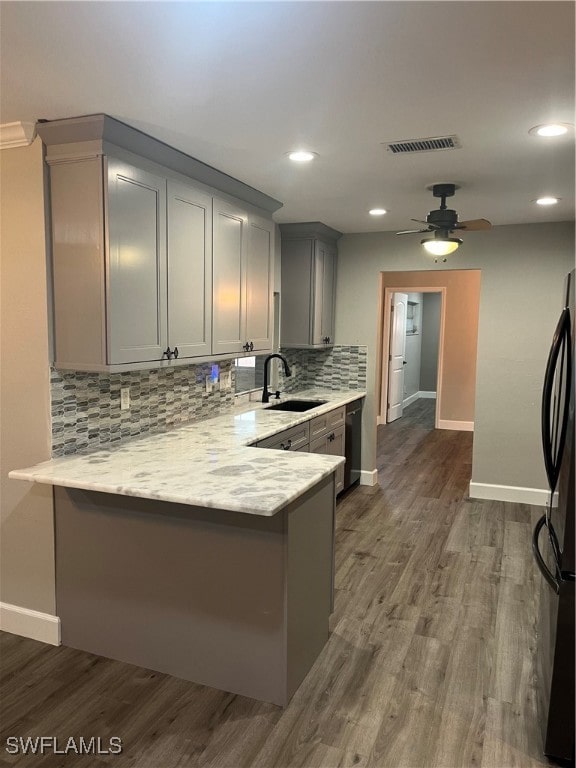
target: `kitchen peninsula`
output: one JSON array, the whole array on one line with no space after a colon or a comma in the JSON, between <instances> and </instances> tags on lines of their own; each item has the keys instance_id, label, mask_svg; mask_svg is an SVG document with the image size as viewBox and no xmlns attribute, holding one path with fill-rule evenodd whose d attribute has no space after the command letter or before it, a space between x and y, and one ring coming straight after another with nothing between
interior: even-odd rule
<instances>
[{"instance_id":1,"label":"kitchen peninsula","mask_svg":"<svg viewBox=\"0 0 576 768\"><path fill-rule=\"evenodd\" d=\"M103 450L56 459L9 474L13 478L54 485L55 502L57 608L63 644L154 669L206 685L285 706L328 640L328 620L332 605L334 553L335 473L344 458L310 453L259 449L251 446L283 430L301 424L364 396L363 392L323 392L324 404L303 413L276 411L247 403L242 410L135 440L113 450Z\"/></svg>"}]
</instances>

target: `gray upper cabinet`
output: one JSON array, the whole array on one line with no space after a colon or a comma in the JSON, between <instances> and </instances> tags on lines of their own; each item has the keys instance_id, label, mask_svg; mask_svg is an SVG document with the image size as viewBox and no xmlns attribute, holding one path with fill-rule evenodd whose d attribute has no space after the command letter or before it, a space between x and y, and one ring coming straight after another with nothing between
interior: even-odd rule
<instances>
[{"instance_id":1,"label":"gray upper cabinet","mask_svg":"<svg viewBox=\"0 0 576 768\"><path fill-rule=\"evenodd\" d=\"M247 245L247 215L242 209L216 198L213 201L213 348L214 354L225 353L240 354L246 342L244 331L245 301L243 286Z\"/></svg>"},{"instance_id":2,"label":"gray upper cabinet","mask_svg":"<svg viewBox=\"0 0 576 768\"><path fill-rule=\"evenodd\" d=\"M246 262L246 272L245 289L246 303L245 336L251 351L263 352L272 350L273 340L273 329L274 225L272 221L261 217L250 216L248 222L248 246Z\"/></svg>"},{"instance_id":3,"label":"gray upper cabinet","mask_svg":"<svg viewBox=\"0 0 576 768\"><path fill-rule=\"evenodd\" d=\"M210 196L186 184L168 181L168 234L167 243L168 267L167 280L168 312L168 342L172 355L185 358L211 355L212 313L212 200Z\"/></svg>"},{"instance_id":4,"label":"gray upper cabinet","mask_svg":"<svg viewBox=\"0 0 576 768\"><path fill-rule=\"evenodd\" d=\"M174 182L112 157L101 157L85 161L54 164L51 169L55 336L55 364L60 367L87 370L119 369L132 364L202 356L211 353L211 197L189 185Z\"/></svg>"},{"instance_id":5,"label":"gray upper cabinet","mask_svg":"<svg viewBox=\"0 0 576 768\"><path fill-rule=\"evenodd\" d=\"M46 159L50 169L54 335L55 364L58 368L91 371L111 371L236 355L243 351L272 349L273 222L265 217L281 205L276 200L104 114L38 124L38 131L47 148ZM214 197L215 189L223 191L230 203ZM234 204L235 195L242 195L242 202ZM262 211L262 218L251 211Z\"/></svg>"},{"instance_id":6,"label":"gray upper cabinet","mask_svg":"<svg viewBox=\"0 0 576 768\"><path fill-rule=\"evenodd\" d=\"M281 312L281 345L288 347L325 347L334 343L334 316L336 281L337 240L342 234L318 222L298 224L281 224L282 247Z\"/></svg>"},{"instance_id":7,"label":"gray upper cabinet","mask_svg":"<svg viewBox=\"0 0 576 768\"><path fill-rule=\"evenodd\" d=\"M109 159L107 192L108 208L108 245L109 255L107 289L108 363L115 364L160 360L168 345L167 322L166 214L166 180L114 159Z\"/></svg>"},{"instance_id":8,"label":"gray upper cabinet","mask_svg":"<svg viewBox=\"0 0 576 768\"><path fill-rule=\"evenodd\" d=\"M241 208L214 197L213 204L213 349L214 354L235 354L260 352L272 350L273 296L273 222L247 213Z\"/></svg>"}]
</instances>

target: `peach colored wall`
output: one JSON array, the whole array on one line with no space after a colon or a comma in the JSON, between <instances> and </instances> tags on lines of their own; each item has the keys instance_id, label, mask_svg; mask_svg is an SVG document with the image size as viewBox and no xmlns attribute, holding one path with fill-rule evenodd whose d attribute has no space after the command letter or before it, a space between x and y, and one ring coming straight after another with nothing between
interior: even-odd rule
<instances>
[{"instance_id":1,"label":"peach colored wall","mask_svg":"<svg viewBox=\"0 0 576 768\"><path fill-rule=\"evenodd\" d=\"M0 378L1 458L0 498L1 504L1 560L0 601L49 614L55 613L54 543L52 487L7 479L10 470L31 465L50 458L51 434L46 259L42 143L37 139L30 146L0 150L1 214L1 258L0 262L1 294L1 374Z\"/></svg>"},{"instance_id":2,"label":"peach colored wall","mask_svg":"<svg viewBox=\"0 0 576 768\"><path fill-rule=\"evenodd\" d=\"M481 270L446 270L441 272L421 271L382 272L383 287L412 290L425 287L446 288L445 324L444 331L442 387L440 394L440 409L439 418L443 420L474 422L476 367Z\"/></svg>"}]
</instances>

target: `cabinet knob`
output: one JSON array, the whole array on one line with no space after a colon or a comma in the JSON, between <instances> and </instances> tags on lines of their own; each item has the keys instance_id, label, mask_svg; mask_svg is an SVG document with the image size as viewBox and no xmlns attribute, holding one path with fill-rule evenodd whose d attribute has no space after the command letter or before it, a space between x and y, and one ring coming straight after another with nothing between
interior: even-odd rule
<instances>
[{"instance_id":1,"label":"cabinet knob","mask_svg":"<svg viewBox=\"0 0 576 768\"><path fill-rule=\"evenodd\" d=\"M281 445L280 446L282 450L286 450L286 451L290 450L292 444L292 440L290 439L286 442L288 443L281 443Z\"/></svg>"},{"instance_id":2,"label":"cabinet knob","mask_svg":"<svg viewBox=\"0 0 576 768\"><path fill-rule=\"evenodd\" d=\"M168 360L171 360L173 353L169 346L163 353L163 357L166 356Z\"/></svg>"},{"instance_id":3,"label":"cabinet knob","mask_svg":"<svg viewBox=\"0 0 576 768\"><path fill-rule=\"evenodd\" d=\"M175 347L173 351L174 358L177 359L179 355L179 352L178 347Z\"/></svg>"},{"instance_id":4,"label":"cabinet knob","mask_svg":"<svg viewBox=\"0 0 576 768\"><path fill-rule=\"evenodd\" d=\"M254 347L253 341L252 343L251 341L249 345L250 351L253 351Z\"/></svg>"}]
</instances>

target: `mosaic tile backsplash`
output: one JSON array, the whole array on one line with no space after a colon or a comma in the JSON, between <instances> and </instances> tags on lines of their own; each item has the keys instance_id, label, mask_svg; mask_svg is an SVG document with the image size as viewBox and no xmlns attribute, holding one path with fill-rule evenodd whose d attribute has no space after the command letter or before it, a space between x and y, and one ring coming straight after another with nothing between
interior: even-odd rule
<instances>
[{"instance_id":1,"label":"mosaic tile backsplash","mask_svg":"<svg viewBox=\"0 0 576 768\"><path fill-rule=\"evenodd\" d=\"M187 422L218 415L232 409L234 405L235 370L232 361L219 361L220 373L231 372L232 390L205 393L205 379L211 372L211 364L200 364L167 369L156 369L109 374L60 371L51 369L52 424L52 455L56 457L117 445L144 434L164 431ZM326 350L286 349L282 351L290 363L296 365L296 376L284 379L280 372L280 391L292 393L312 387L320 387L330 390L364 390L366 386L366 346L336 346ZM131 403L129 410L120 410L120 390L129 386Z\"/></svg>"},{"instance_id":2,"label":"mosaic tile backsplash","mask_svg":"<svg viewBox=\"0 0 576 768\"><path fill-rule=\"evenodd\" d=\"M52 427L52 456L60 456L117 445L144 434L163 431L192 420L218 415L233 408L234 402L234 379L230 391L205 392L205 377L211 373L211 364L200 364L167 369L157 369L119 373L88 373L51 370ZM130 386L130 410L120 410L120 388ZM234 376L232 361L220 361L220 373L230 372Z\"/></svg>"},{"instance_id":3,"label":"mosaic tile backsplash","mask_svg":"<svg viewBox=\"0 0 576 768\"><path fill-rule=\"evenodd\" d=\"M280 368L280 390L293 393L300 389L315 388L324 388L328 390L365 390L367 378L367 346L335 346L327 349L297 349L289 348L280 350L289 363L296 366L296 375L289 378L284 378L281 365Z\"/></svg>"}]
</instances>

